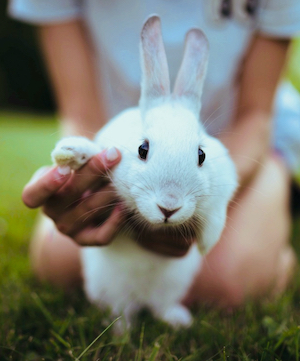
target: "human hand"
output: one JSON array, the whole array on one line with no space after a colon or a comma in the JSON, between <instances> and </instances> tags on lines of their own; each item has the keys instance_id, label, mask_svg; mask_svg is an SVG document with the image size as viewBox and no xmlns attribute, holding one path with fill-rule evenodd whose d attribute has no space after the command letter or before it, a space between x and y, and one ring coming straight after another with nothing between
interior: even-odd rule
<instances>
[{"instance_id":1,"label":"human hand","mask_svg":"<svg viewBox=\"0 0 300 361\"><path fill-rule=\"evenodd\" d=\"M62 233L69 236L77 243L82 246L101 245L109 243L117 232L123 219L122 212L113 188L112 184L108 182L106 175L108 171L120 161L121 155L119 151L114 148L104 151L91 158L88 163L78 170L73 173L65 175L60 174L58 167L54 166L50 167L44 167L36 172L28 184L24 188L22 196L23 201L28 207L33 208L42 207L44 213L54 221L58 230Z\"/></svg>"},{"instance_id":2,"label":"human hand","mask_svg":"<svg viewBox=\"0 0 300 361\"><path fill-rule=\"evenodd\" d=\"M136 237L137 242L143 247L153 252L158 253L165 256L176 257L182 257L186 255L189 250L191 245L195 242L196 236L191 233L184 235L177 230L171 228L157 229L140 229L139 227L135 227Z\"/></svg>"},{"instance_id":3,"label":"human hand","mask_svg":"<svg viewBox=\"0 0 300 361\"><path fill-rule=\"evenodd\" d=\"M82 246L101 245L108 244L120 229L122 222L126 219L114 194L113 186L105 178L106 172L120 161L120 152L116 153L116 159L107 159L107 150L90 159L88 163L72 174L61 175L56 166L40 168L25 187L22 195L23 201L28 207L33 208L42 207L44 213L54 221L58 230L62 233L70 237L78 244ZM145 230L133 225L136 240L143 247L149 250L167 256L178 257L185 256L194 240L191 235L183 237L180 233L170 229L153 230L149 229Z\"/></svg>"}]
</instances>

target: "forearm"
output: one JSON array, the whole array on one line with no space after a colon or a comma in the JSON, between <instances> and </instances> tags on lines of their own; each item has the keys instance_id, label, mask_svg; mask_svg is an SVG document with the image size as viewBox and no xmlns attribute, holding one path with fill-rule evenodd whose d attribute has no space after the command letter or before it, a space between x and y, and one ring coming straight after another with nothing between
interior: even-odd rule
<instances>
[{"instance_id":1,"label":"forearm","mask_svg":"<svg viewBox=\"0 0 300 361\"><path fill-rule=\"evenodd\" d=\"M264 165L264 160L270 152L271 147L270 143L272 124L274 95L285 64L289 43L289 39L271 39L260 35L256 35L243 62L240 73L239 82L239 94L235 118L230 129L227 130L222 140L229 150L237 167L241 186L245 186L255 175L258 169Z\"/></svg>"},{"instance_id":2,"label":"forearm","mask_svg":"<svg viewBox=\"0 0 300 361\"><path fill-rule=\"evenodd\" d=\"M105 123L107 119L105 106L102 95L94 62L93 50L82 24L78 19L70 22L40 27L39 34L42 48L57 102L58 110L61 121L63 135L75 134L84 135L91 138Z\"/></svg>"},{"instance_id":3,"label":"forearm","mask_svg":"<svg viewBox=\"0 0 300 361\"><path fill-rule=\"evenodd\" d=\"M242 187L249 183L261 166L263 166L265 160L270 151L270 143L272 122L271 121L271 114L255 109L257 110L248 111L240 115L239 119L232 126L221 138L221 140L228 149L236 166L240 185Z\"/></svg>"}]
</instances>

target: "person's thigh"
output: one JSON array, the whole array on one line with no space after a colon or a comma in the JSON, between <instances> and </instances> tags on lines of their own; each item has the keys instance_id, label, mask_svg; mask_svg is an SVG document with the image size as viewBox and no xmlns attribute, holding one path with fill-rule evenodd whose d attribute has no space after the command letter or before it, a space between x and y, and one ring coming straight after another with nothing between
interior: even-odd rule
<instances>
[{"instance_id":1,"label":"person's thigh","mask_svg":"<svg viewBox=\"0 0 300 361\"><path fill-rule=\"evenodd\" d=\"M211 252L203 261L203 265L192 287L186 300L187 303L194 302L210 301L226 306L240 305L247 297L257 297L270 292L279 292L285 289L293 273L295 262L295 255L289 243L290 229L290 219L289 202L290 182L288 173L281 159L272 156L249 186L234 199L229 208L227 223L220 241Z\"/></svg>"},{"instance_id":2,"label":"person's thigh","mask_svg":"<svg viewBox=\"0 0 300 361\"><path fill-rule=\"evenodd\" d=\"M58 232L52 220L49 218L41 214L38 219L31 242L30 252L33 270L40 280L49 282L64 289L69 289L80 285L82 280L81 278L80 247L68 237Z\"/></svg>"}]
</instances>

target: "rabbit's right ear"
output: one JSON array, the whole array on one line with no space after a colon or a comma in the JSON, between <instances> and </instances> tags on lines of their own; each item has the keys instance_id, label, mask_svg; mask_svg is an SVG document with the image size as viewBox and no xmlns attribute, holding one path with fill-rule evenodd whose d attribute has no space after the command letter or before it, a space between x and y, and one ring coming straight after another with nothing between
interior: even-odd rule
<instances>
[{"instance_id":1,"label":"rabbit's right ear","mask_svg":"<svg viewBox=\"0 0 300 361\"><path fill-rule=\"evenodd\" d=\"M155 105L156 102L161 99L170 95L170 84L168 67L166 55L161 32L161 27L160 18L154 14L153 16L149 17L142 28L140 48L142 73L141 92L140 104L143 110L145 110Z\"/></svg>"},{"instance_id":2,"label":"rabbit's right ear","mask_svg":"<svg viewBox=\"0 0 300 361\"><path fill-rule=\"evenodd\" d=\"M196 28L191 30L186 34L184 55L180 69L175 83L173 95L176 97L184 98L188 101L189 105L198 116L200 110L202 90L205 78L207 65L208 64L209 46L208 41L203 32L199 29Z\"/></svg>"}]
</instances>

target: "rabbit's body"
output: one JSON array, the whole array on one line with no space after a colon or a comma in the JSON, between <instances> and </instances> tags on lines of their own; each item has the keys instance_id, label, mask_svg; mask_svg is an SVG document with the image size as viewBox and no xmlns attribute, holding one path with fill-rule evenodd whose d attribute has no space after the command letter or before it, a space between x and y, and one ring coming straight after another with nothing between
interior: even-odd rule
<instances>
[{"instance_id":1,"label":"rabbit's body","mask_svg":"<svg viewBox=\"0 0 300 361\"><path fill-rule=\"evenodd\" d=\"M139 245L128 235L120 234L109 246L101 248L83 248L81 252L82 258L86 293L90 301L99 307L111 309L113 316L124 315L128 327L133 317L141 308L149 308L155 316L175 326L190 326L192 319L190 313L180 303L187 292L196 272L200 266L200 255L196 245L192 246L188 254L180 258L175 258L158 255L144 249Z\"/></svg>"},{"instance_id":2,"label":"rabbit's body","mask_svg":"<svg viewBox=\"0 0 300 361\"><path fill-rule=\"evenodd\" d=\"M187 35L185 56L175 86L174 94L170 94L167 67L160 30L159 19L155 16L147 20L142 32L142 61L143 74L140 106L126 110L110 121L97 135L94 142L80 137L63 138L57 145L52 154L54 160L59 166L77 169L93 155L105 148L116 146L122 152L122 160L109 174L119 198L130 217L130 224L106 247L82 248L82 259L85 288L88 298L100 307L110 307L115 315L123 313L129 325L133 315L142 307L147 307L158 317L175 326L181 325L188 326L192 319L188 310L180 304L200 267L201 261L201 253L207 253L217 242L224 227L228 204L238 184L234 165L225 147L215 138L208 135L199 119L200 99L207 61L208 47L206 37L198 30L192 29ZM195 238L196 242L192 245L188 254L180 258L163 256L142 248L136 238L145 237L143 232L133 232L132 224L141 229L149 228L155 231L163 229L167 232L175 229L187 239Z\"/></svg>"}]
</instances>

